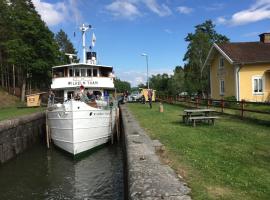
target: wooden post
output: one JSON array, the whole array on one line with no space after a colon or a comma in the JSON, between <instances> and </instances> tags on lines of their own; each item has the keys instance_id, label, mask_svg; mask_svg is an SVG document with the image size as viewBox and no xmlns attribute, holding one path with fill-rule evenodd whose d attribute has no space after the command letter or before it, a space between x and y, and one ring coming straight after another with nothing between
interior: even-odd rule
<instances>
[{"instance_id":1,"label":"wooden post","mask_svg":"<svg viewBox=\"0 0 270 200\"><path fill-rule=\"evenodd\" d=\"M207 99L207 108L210 108L210 101L211 100Z\"/></svg>"},{"instance_id":2,"label":"wooden post","mask_svg":"<svg viewBox=\"0 0 270 200\"><path fill-rule=\"evenodd\" d=\"M244 100L241 100L241 119L245 118L244 117Z\"/></svg>"},{"instance_id":3,"label":"wooden post","mask_svg":"<svg viewBox=\"0 0 270 200\"><path fill-rule=\"evenodd\" d=\"M224 110L224 99L222 97L221 102L221 111L223 114Z\"/></svg>"},{"instance_id":4,"label":"wooden post","mask_svg":"<svg viewBox=\"0 0 270 200\"><path fill-rule=\"evenodd\" d=\"M199 101L198 97L196 97L196 108L198 108L198 101Z\"/></svg>"},{"instance_id":5,"label":"wooden post","mask_svg":"<svg viewBox=\"0 0 270 200\"><path fill-rule=\"evenodd\" d=\"M47 112L49 111L46 110L46 138L47 148L50 148L50 131L49 128L50 130L48 123L48 113Z\"/></svg>"},{"instance_id":6,"label":"wooden post","mask_svg":"<svg viewBox=\"0 0 270 200\"><path fill-rule=\"evenodd\" d=\"M159 108L159 112L163 113L164 110L163 105L160 101Z\"/></svg>"}]
</instances>

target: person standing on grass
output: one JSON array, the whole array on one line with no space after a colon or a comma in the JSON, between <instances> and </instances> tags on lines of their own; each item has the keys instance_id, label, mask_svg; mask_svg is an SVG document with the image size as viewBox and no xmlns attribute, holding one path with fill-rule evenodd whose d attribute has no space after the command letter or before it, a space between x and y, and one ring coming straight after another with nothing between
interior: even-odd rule
<instances>
[{"instance_id":1,"label":"person standing on grass","mask_svg":"<svg viewBox=\"0 0 270 200\"><path fill-rule=\"evenodd\" d=\"M152 109L152 96L153 94L152 89L148 89L148 98L150 109Z\"/></svg>"}]
</instances>

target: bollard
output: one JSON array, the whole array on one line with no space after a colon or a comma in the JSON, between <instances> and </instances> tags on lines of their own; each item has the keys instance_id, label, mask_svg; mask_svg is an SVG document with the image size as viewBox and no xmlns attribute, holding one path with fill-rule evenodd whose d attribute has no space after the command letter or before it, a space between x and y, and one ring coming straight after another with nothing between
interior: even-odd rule
<instances>
[{"instance_id":1,"label":"bollard","mask_svg":"<svg viewBox=\"0 0 270 200\"><path fill-rule=\"evenodd\" d=\"M159 108L159 112L163 113L164 109L163 110L163 105L164 104L160 103Z\"/></svg>"}]
</instances>

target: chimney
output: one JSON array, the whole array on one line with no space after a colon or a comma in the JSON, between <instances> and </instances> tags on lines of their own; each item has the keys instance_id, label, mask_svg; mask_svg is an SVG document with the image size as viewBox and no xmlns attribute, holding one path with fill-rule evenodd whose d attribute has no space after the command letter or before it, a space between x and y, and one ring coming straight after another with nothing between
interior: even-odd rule
<instances>
[{"instance_id":1,"label":"chimney","mask_svg":"<svg viewBox=\"0 0 270 200\"><path fill-rule=\"evenodd\" d=\"M96 65L96 52L86 52L86 55L87 63L90 64Z\"/></svg>"},{"instance_id":2,"label":"chimney","mask_svg":"<svg viewBox=\"0 0 270 200\"><path fill-rule=\"evenodd\" d=\"M270 43L270 33L263 33L259 35L260 39L260 42L265 43Z\"/></svg>"}]
</instances>

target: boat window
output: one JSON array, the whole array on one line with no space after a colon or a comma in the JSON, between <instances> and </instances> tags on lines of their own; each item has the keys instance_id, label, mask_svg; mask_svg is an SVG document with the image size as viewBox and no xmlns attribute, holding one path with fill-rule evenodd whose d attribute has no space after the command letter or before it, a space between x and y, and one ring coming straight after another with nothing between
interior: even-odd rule
<instances>
[{"instance_id":1,"label":"boat window","mask_svg":"<svg viewBox=\"0 0 270 200\"><path fill-rule=\"evenodd\" d=\"M64 69L62 68L55 68L57 69L53 69L53 77L56 78L60 77L64 77Z\"/></svg>"},{"instance_id":2,"label":"boat window","mask_svg":"<svg viewBox=\"0 0 270 200\"><path fill-rule=\"evenodd\" d=\"M96 77L97 77L97 69L93 69L93 76Z\"/></svg>"},{"instance_id":3,"label":"boat window","mask_svg":"<svg viewBox=\"0 0 270 200\"><path fill-rule=\"evenodd\" d=\"M90 77L92 76L92 69L87 69L87 76Z\"/></svg>"},{"instance_id":4,"label":"boat window","mask_svg":"<svg viewBox=\"0 0 270 200\"><path fill-rule=\"evenodd\" d=\"M73 69L69 69L69 77L72 77L73 75Z\"/></svg>"},{"instance_id":5,"label":"boat window","mask_svg":"<svg viewBox=\"0 0 270 200\"><path fill-rule=\"evenodd\" d=\"M86 69L81 69L81 76L84 77L86 76Z\"/></svg>"},{"instance_id":6,"label":"boat window","mask_svg":"<svg viewBox=\"0 0 270 200\"><path fill-rule=\"evenodd\" d=\"M104 69L106 68L100 70L100 76L105 77L109 77L110 72L111 74L111 69Z\"/></svg>"},{"instance_id":7,"label":"boat window","mask_svg":"<svg viewBox=\"0 0 270 200\"><path fill-rule=\"evenodd\" d=\"M75 69L75 76L80 76L80 70L79 69Z\"/></svg>"}]
</instances>

